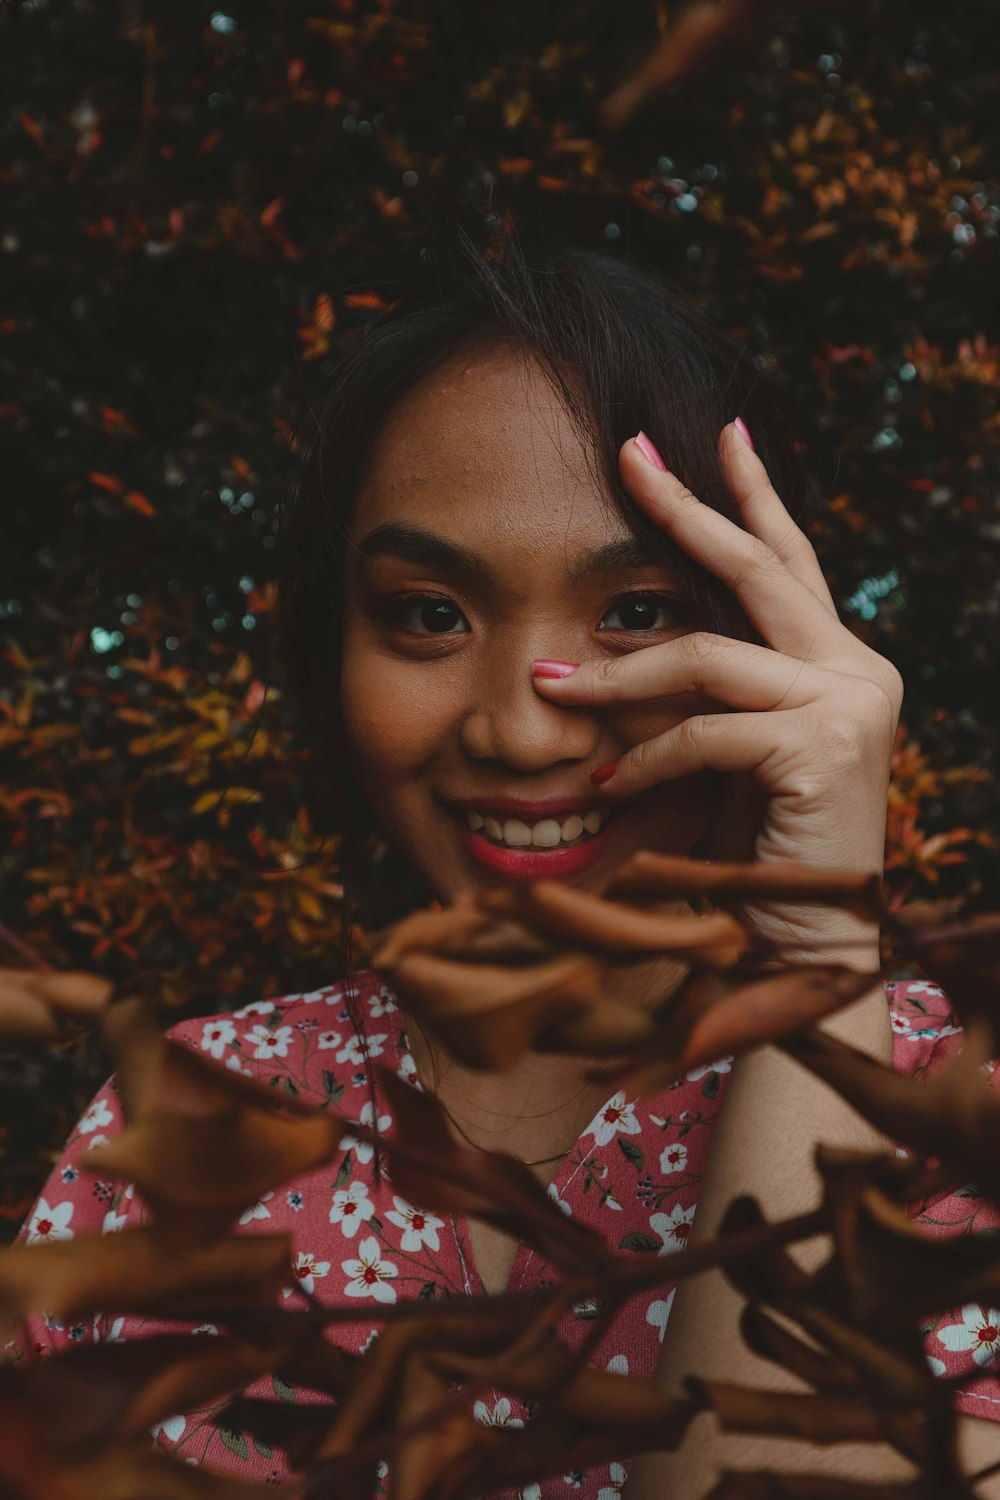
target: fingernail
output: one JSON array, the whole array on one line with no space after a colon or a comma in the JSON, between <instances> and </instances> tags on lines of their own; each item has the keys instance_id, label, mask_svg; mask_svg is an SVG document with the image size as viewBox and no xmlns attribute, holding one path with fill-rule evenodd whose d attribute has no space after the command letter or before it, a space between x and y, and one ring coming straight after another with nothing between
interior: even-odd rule
<instances>
[{"instance_id":1,"label":"fingernail","mask_svg":"<svg viewBox=\"0 0 1000 1500\"><path fill-rule=\"evenodd\" d=\"M579 663L572 663L554 660L536 659L532 665L533 677L549 679L561 679L572 675L578 668Z\"/></svg>"},{"instance_id":2,"label":"fingernail","mask_svg":"<svg viewBox=\"0 0 1000 1500\"><path fill-rule=\"evenodd\" d=\"M610 779L614 774L618 767L618 762L608 763L597 770L591 775L590 779L595 786L600 786Z\"/></svg>"},{"instance_id":3,"label":"fingernail","mask_svg":"<svg viewBox=\"0 0 1000 1500\"><path fill-rule=\"evenodd\" d=\"M663 472L668 472L667 467L655 446L646 434L640 430L633 441L646 460L655 468Z\"/></svg>"},{"instance_id":4,"label":"fingernail","mask_svg":"<svg viewBox=\"0 0 1000 1500\"><path fill-rule=\"evenodd\" d=\"M755 450L753 441L749 431L741 417L737 417L734 422L734 426L745 444L753 451Z\"/></svg>"}]
</instances>

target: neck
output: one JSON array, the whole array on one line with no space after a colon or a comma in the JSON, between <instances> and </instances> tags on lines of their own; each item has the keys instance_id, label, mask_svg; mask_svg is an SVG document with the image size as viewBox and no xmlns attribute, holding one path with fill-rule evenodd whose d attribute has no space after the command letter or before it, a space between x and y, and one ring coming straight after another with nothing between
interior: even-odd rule
<instances>
[{"instance_id":1,"label":"neck","mask_svg":"<svg viewBox=\"0 0 1000 1500\"><path fill-rule=\"evenodd\" d=\"M551 1181L563 1156L571 1151L577 1139L609 1096L605 1085L589 1082L590 1059L556 1055L530 1054L504 1073L484 1073L462 1066L428 1035L415 1017L406 1016L408 1038L422 1088L438 1097L450 1117L449 1128L457 1141L512 1155L524 1162L536 1164L533 1169L542 1181ZM630 968L618 977L617 997L639 1006L651 1007L662 1002L677 986L685 971L678 965L659 960Z\"/></svg>"}]
</instances>

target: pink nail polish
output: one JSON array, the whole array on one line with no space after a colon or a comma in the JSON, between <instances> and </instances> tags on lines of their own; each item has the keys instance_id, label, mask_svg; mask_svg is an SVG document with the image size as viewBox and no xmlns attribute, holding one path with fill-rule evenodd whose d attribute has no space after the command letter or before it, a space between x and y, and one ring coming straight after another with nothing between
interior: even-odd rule
<instances>
[{"instance_id":1,"label":"pink nail polish","mask_svg":"<svg viewBox=\"0 0 1000 1500\"><path fill-rule=\"evenodd\" d=\"M608 763L592 773L590 779L595 786L600 786L610 779L614 774L618 767L618 762Z\"/></svg>"},{"instance_id":2,"label":"pink nail polish","mask_svg":"<svg viewBox=\"0 0 1000 1500\"><path fill-rule=\"evenodd\" d=\"M572 675L578 668L579 664L553 660L541 659L535 659L532 665L533 677L549 679L561 679Z\"/></svg>"},{"instance_id":3,"label":"pink nail polish","mask_svg":"<svg viewBox=\"0 0 1000 1500\"><path fill-rule=\"evenodd\" d=\"M633 441L648 463L661 472L668 472L667 467L655 446L646 434L640 430Z\"/></svg>"},{"instance_id":4,"label":"pink nail polish","mask_svg":"<svg viewBox=\"0 0 1000 1500\"><path fill-rule=\"evenodd\" d=\"M745 444L753 451L755 451L753 440L746 425L740 417L736 417L734 426Z\"/></svg>"}]
</instances>

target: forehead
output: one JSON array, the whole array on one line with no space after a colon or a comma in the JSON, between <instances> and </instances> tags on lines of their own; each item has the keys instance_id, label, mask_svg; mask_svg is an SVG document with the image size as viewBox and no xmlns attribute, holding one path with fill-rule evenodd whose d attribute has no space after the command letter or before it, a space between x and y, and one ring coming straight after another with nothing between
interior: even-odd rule
<instances>
[{"instance_id":1,"label":"forehead","mask_svg":"<svg viewBox=\"0 0 1000 1500\"><path fill-rule=\"evenodd\" d=\"M593 463L589 464L586 443L562 399L534 357L520 351L494 349L455 355L406 394L383 427L351 521L355 541L378 525L394 520L412 522L467 543L566 549L568 534L582 546L632 534L612 503Z\"/></svg>"}]
</instances>

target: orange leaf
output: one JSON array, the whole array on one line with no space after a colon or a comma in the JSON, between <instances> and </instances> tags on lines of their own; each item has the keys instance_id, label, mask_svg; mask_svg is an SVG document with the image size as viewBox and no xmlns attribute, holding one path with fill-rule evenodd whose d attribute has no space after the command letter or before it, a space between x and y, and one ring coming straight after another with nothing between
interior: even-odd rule
<instances>
[{"instance_id":1,"label":"orange leaf","mask_svg":"<svg viewBox=\"0 0 1000 1500\"><path fill-rule=\"evenodd\" d=\"M88 476L92 483L109 493L115 495L120 495L124 487L121 481L116 477L92 470Z\"/></svg>"}]
</instances>

